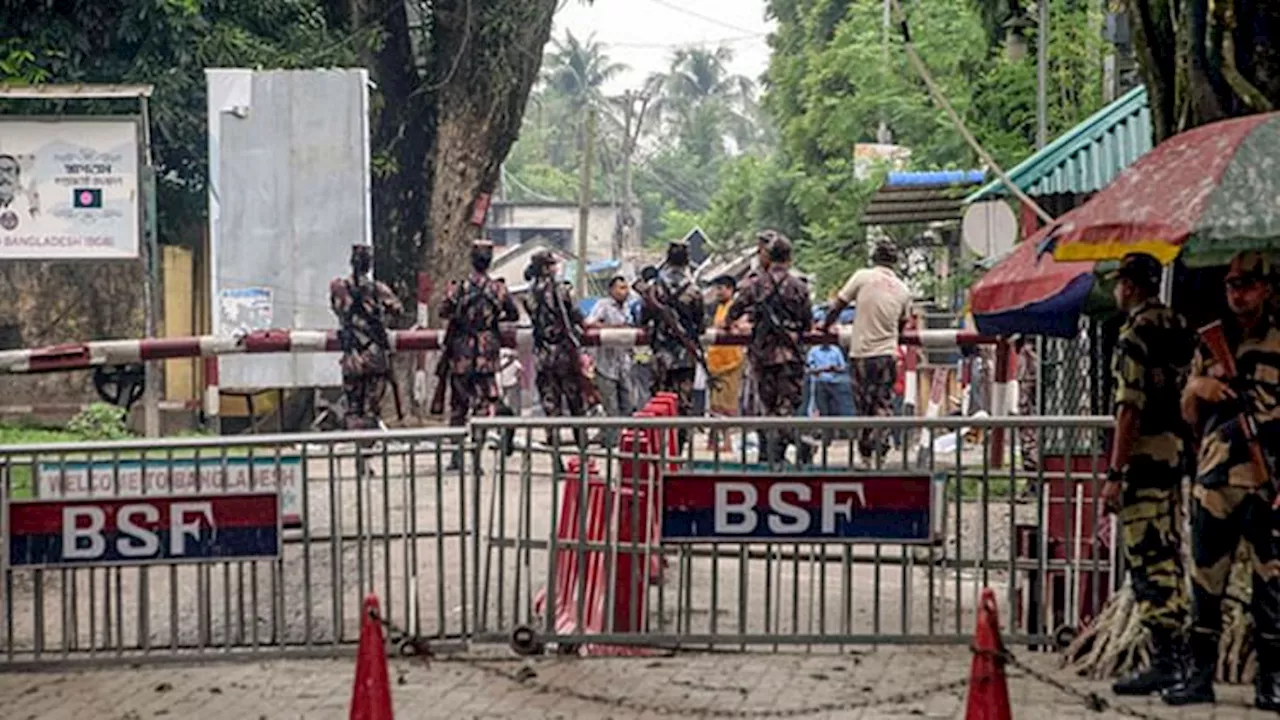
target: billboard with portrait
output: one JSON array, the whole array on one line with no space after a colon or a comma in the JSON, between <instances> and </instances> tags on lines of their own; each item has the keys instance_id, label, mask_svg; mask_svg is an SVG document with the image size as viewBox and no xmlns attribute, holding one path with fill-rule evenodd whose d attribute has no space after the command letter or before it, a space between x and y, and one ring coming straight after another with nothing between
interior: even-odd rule
<instances>
[{"instance_id":1,"label":"billboard with portrait","mask_svg":"<svg viewBox=\"0 0 1280 720\"><path fill-rule=\"evenodd\" d=\"M136 118L7 118L0 118L0 259L125 259L138 257L140 229L139 174L139 126Z\"/></svg>"}]
</instances>

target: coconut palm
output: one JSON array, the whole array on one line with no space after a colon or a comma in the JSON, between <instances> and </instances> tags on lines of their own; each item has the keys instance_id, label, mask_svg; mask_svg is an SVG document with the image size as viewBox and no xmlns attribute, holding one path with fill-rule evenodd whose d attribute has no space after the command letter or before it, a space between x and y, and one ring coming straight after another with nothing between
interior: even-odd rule
<instances>
[{"instance_id":1,"label":"coconut palm","mask_svg":"<svg viewBox=\"0 0 1280 720\"><path fill-rule=\"evenodd\" d=\"M757 132L754 82L746 77L730 73L728 66L734 56L728 47L720 47L714 50L693 47L678 49L673 55L669 71L657 79L663 90L657 107L667 125L700 160L708 162L725 153L725 139L732 139L739 148L747 147L756 140Z\"/></svg>"},{"instance_id":2,"label":"coconut palm","mask_svg":"<svg viewBox=\"0 0 1280 720\"><path fill-rule=\"evenodd\" d=\"M602 87L626 69L627 65L612 61L607 54L603 45L594 41L594 35L588 37L585 41L581 41L567 30L563 40L551 39L552 51L545 56L546 67L543 74L543 80L548 93L565 101L569 109L580 114L586 107L603 105Z\"/></svg>"}]
</instances>

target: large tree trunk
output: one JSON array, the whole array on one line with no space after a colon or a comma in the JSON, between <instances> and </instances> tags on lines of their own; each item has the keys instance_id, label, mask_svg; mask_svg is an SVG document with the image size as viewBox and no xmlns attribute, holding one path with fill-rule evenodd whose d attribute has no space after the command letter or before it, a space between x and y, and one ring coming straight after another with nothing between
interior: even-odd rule
<instances>
[{"instance_id":1,"label":"large tree trunk","mask_svg":"<svg viewBox=\"0 0 1280 720\"><path fill-rule=\"evenodd\" d=\"M328 0L325 7L331 22L354 30L376 24L382 31L380 44L364 54L377 88L372 136L374 188L373 211L377 276L392 286L409 310L415 306L418 272L426 272L439 299L448 280L460 278L466 270L467 249L478 229L470 223L476 202L495 187L501 164L516 139L530 91L540 71L543 49L550 35L557 0L417 0L422 27L418 27L404 0ZM415 357L396 357L396 372L403 395L408 392ZM400 324L411 324L415 313L410 310Z\"/></svg>"},{"instance_id":2,"label":"large tree trunk","mask_svg":"<svg viewBox=\"0 0 1280 720\"><path fill-rule=\"evenodd\" d=\"M528 96L541 68L542 51L549 38L557 0L453 0L436 2L434 35L438 85L434 100L435 143L430 164L429 239L425 255L427 271L438 281L461 276L466 270L467 249L477 230L470 222L474 205L482 194L491 193L498 179L500 166L517 137Z\"/></svg>"}]
</instances>

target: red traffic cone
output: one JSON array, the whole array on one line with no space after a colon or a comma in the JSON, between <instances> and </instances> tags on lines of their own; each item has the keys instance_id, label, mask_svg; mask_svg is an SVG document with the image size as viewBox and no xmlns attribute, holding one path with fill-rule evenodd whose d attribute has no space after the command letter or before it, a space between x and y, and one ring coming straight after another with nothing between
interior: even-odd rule
<instances>
[{"instance_id":1,"label":"red traffic cone","mask_svg":"<svg viewBox=\"0 0 1280 720\"><path fill-rule=\"evenodd\" d=\"M987 587L982 593L978 609L965 720L1011 720L1011 710L1003 656L1004 650L999 633L998 611L994 591Z\"/></svg>"},{"instance_id":2,"label":"red traffic cone","mask_svg":"<svg viewBox=\"0 0 1280 720\"><path fill-rule=\"evenodd\" d=\"M393 713L387 659L378 601L375 595L371 594L365 598L353 691L349 720L392 720Z\"/></svg>"}]
</instances>

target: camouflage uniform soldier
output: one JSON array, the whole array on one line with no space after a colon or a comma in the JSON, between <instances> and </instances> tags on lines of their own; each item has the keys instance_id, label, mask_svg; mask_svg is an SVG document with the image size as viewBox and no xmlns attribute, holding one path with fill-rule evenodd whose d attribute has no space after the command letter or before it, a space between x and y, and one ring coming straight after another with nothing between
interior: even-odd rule
<instances>
[{"instance_id":1,"label":"camouflage uniform soldier","mask_svg":"<svg viewBox=\"0 0 1280 720\"><path fill-rule=\"evenodd\" d=\"M1258 669L1255 684L1255 704L1259 709L1280 711L1280 554L1277 547L1277 513L1273 510L1274 478L1262 477L1252 463L1239 418L1241 411L1252 415L1263 451L1274 468L1276 448L1280 447L1280 329L1268 312L1273 280L1269 260L1254 251L1234 256L1226 276L1226 297L1235 322L1227 322L1227 341L1235 359L1237 379L1228 386L1222 368L1203 345L1196 353L1182 400L1183 416L1201 435L1191 509L1192 555L1192 625L1190 638L1192 664L1184 682L1164 692L1165 703L1179 705L1214 702L1213 686L1222 622L1221 606L1236 548L1243 538L1253 560L1251 609Z\"/></svg>"},{"instance_id":2,"label":"camouflage uniform soldier","mask_svg":"<svg viewBox=\"0 0 1280 720\"><path fill-rule=\"evenodd\" d=\"M533 326L536 381L543 410L547 417L561 416L566 408L571 416L583 416L587 404L582 391L582 375L579 340L584 330L584 317L568 288L556 279L554 256L548 250L533 255L525 277L532 282L529 292L522 300ZM582 431L574 431L580 446L585 436ZM549 439L555 436L554 431L548 430Z\"/></svg>"},{"instance_id":3,"label":"camouflage uniform soldier","mask_svg":"<svg viewBox=\"0 0 1280 720\"><path fill-rule=\"evenodd\" d=\"M348 429L371 429L380 426L380 403L391 371L389 339L386 326L386 320L403 312L402 305L388 286L371 278L372 250L370 245L358 244L353 246L351 258L352 276L333 278L330 284L330 305L340 324L339 334L342 347L341 369L347 406L344 423Z\"/></svg>"},{"instance_id":4,"label":"camouflage uniform soldier","mask_svg":"<svg viewBox=\"0 0 1280 720\"><path fill-rule=\"evenodd\" d=\"M516 306L504 284L490 278L487 273L493 259L493 246L489 241L480 240L473 243L471 254L472 273L464 282L451 284L440 308L441 317L450 322L443 361L448 363L450 402L449 425L464 426L468 415L490 416L497 413L501 395L496 379L500 364L501 340L498 322L513 322L519 319Z\"/></svg>"},{"instance_id":5,"label":"camouflage uniform soldier","mask_svg":"<svg viewBox=\"0 0 1280 720\"><path fill-rule=\"evenodd\" d=\"M686 416L692 414L694 381L700 360L687 341L696 346L706 328L706 318L704 302L688 268L689 260L688 247L682 242L673 242L669 247L666 261L645 292L654 302L646 301L641 314L641 325L649 328L653 353L654 379L654 392L673 392L678 395L679 415ZM662 321L663 307L673 310L683 338Z\"/></svg>"},{"instance_id":6,"label":"camouflage uniform soldier","mask_svg":"<svg viewBox=\"0 0 1280 720\"><path fill-rule=\"evenodd\" d=\"M1182 635L1186 612L1177 510L1183 472L1185 426L1178 412L1181 382L1191 358L1194 343L1183 319L1158 300L1161 264L1149 254L1130 254L1123 259L1114 291L1117 307L1128 315L1120 331L1112 363L1115 386L1116 430L1108 476L1101 495L1109 511L1118 513L1126 561L1142 624L1150 632L1154 649L1150 668L1114 683L1113 692L1123 695L1148 695L1174 685L1181 679Z\"/></svg>"},{"instance_id":7,"label":"camouflage uniform soldier","mask_svg":"<svg viewBox=\"0 0 1280 720\"><path fill-rule=\"evenodd\" d=\"M728 311L725 321L726 327L747 313L751 315L752 339L749 350L759 386L761 404L766 415L778 417L794 417L803 393L806 370L806 354L800 344L800 336L812 323L812 307L807 284L790 274L791 244L786 237L774 231L764 231L760 236L769 238L768 267L748 281ZM785 430L774 440L763 443L761 453L765 462L782 463L788 445L797 442L796 430ZM808 445L797 448L800 463L808 462Z\"/></svg>"}]
</instances>

